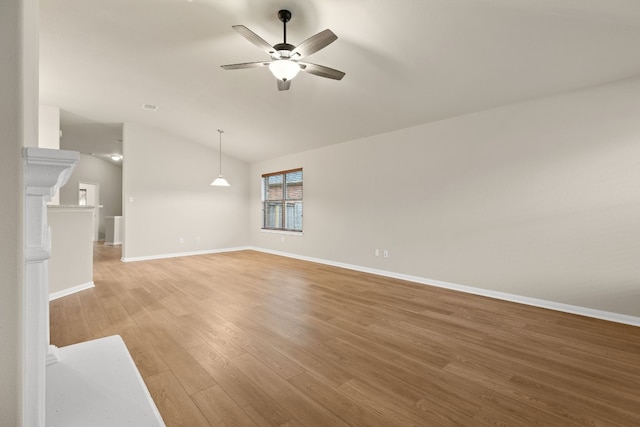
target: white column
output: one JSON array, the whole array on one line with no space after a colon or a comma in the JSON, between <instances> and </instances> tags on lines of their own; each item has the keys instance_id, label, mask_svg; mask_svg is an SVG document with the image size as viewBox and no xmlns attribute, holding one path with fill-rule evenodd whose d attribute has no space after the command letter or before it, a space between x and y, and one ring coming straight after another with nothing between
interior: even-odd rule
<instances>
[{"instance_id":1,"label":"white column","mask_svg":"<svg viewBox=\"0 0 640 427\"><path fill-rule=\"evenodd\" d=\"M24 426L43 427L45 424L45 388L46 365L49 354L49 300L47 262L50 256L51 245L46 206L58 189L66 183L74 169L79 157L77 152L28 147L24 149L25 176L25 252L24 327L24 341L23 346L25 382L24 380L23 400L25 407Z\"/></svg>"}]
</instances>

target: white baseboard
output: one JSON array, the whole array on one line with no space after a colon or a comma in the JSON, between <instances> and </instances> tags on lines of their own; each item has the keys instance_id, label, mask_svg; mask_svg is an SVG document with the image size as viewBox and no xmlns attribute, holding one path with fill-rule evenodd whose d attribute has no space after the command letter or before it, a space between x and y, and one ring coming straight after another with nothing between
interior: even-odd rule
<instances>
[{"instance_id":1,"label":"white baseboard","mask_svg":"<svg viewBox=\"0 0 640 427\"><path fill-rule=\"evenodd\" d=\"M251 249L248 247L237 247L235 248L227 248L196 251L156 255L136 257L126 257L121 258L121 262L131 262L153 260L170 258L200 255L219 253L232 252L246 250Z\"/></svg>"},{"instance_id":2,"label":"white baseboard","mask_svg":"<svg viewBox=\"0 0 640 427\"><path fill-rule=\"evenodd\" d=\"M49 294L49 301L51 301L63 297L82 291L88 289L93 288L95 285L93 281L83 284L79 285L59 291L55 292Z\"/></svg>"},{"instance_id":3,"label":"white baseboard","mask_svg":"<svg viewBox=\"0 0 640 427\"><path fill-rule=\"evenodd\" d=\"M635 326L640 326L640 317L610 312L545 300L490 290L447 282L365 267L349 264L277 251L255 247L248 247L247 249L327 265L398 279L409 281L421 284L439 287L492 298L563 312Z\"/></svg>"},{"instance_id":4,"label":"white baseboard","mask_svg":"<svg viewBox=\"0 0 640 427\"><path fill-rule=\"evenodd\" d=\"M640 326L640 317L631 316L623 314L599 310L562 303L474 287L415 276L339 262L250 246L186 252L138 257L121 258L123 262L130 262L209 254L251 250L327 265L403 280L426 285L439 287L492 298L563 312L625 324L636 326Z\"/></svg>"}]
</instances>

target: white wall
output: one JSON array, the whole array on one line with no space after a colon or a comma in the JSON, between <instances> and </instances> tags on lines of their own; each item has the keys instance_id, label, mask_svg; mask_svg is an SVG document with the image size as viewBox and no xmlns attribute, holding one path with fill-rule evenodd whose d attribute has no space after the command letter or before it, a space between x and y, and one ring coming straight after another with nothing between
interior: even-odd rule
<instances>
[{"instance_id":1,"label":"white wall","mask_svg":"<svg viewBox=\"0 0 640 427\"><path fill-rule=\"evenodd\" d=\"M44 105L40 104L39 110L38 147L43 148L56 149L60 149L60 108L56 106Z\"/></svg>"},{"instance_id":2,"label":"white wall","mask_svg":"<svg viewBox=\"0 0 640 427\"><path fill-rule=\"evenodd\" d=\"M251 165L251 245L263 248L529 297L640 317L640 226L640 79L591 90L477 113ZM261 232L260 175L266 172L304 167L304 236L282 236ZM389 259L374 256L375 247L390 251Z\"/></svg>"},{"instance_id":3,"label":"white wall","mask_svg":"<svg viewBox=\"0 0 640 427\"><path fill-rule=\"evenodd\" d=\"M99 210L99 235L101 239L104 238L105 232L105 216L117 216L122 215L122 167L113 164L105 160L89 155L81 154L78 164L68 182L60 191L60 203L63 205L78 205L78 196L79 182L98 183L100 187L100 204L104 207Z\"/></svg>"},{"instance_id":4,"label":"white wall","mask_svg":"<svg viewBox=\"0 0 640 427\"><path fill-rule=\"evenodd\" d=\"M55 106L45 105L39 104L38 123L38 147L52 149L60 149L60 108ZM49 203L49 204L56 205L60 203L60 194L58 190Z\"/></svg>"},{"instance_id":5,"label":"white wall","mask_svg":"<svg viewBox=\"0 0 640 427\"><path fill-rule=\"evenodd\" d=\"M218 151L147 127L126 123L124 127L124 162L123 166L124 234L123 257L127 259L240 247L248 245L248 212L249 190L248 183L249 169L248 164L223 155L223 172L232 187L213 187L209 185L218 174Z\"/></svg>"}]
</instances>

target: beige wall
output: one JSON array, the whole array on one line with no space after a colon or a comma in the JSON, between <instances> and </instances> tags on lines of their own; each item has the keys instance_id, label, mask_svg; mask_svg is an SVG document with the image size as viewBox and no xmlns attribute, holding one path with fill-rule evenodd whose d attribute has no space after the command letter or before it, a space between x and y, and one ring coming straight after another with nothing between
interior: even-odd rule
<instances>
[{"instance_id":1,"label":"beige wall","mask_svg":"<svg viewBox=\"0 0 640 427\"><path fill-rule=\"evenodd\" d=\"M640 226L640 79L617 84L515 106L504 107L254 164L251 168L251 244L256 247L518 295L640 317L640 262ZM260 174L299 167L304 167L304 236L296 237L260 232ZM374 248L389 250L390 258L374 257Z\"/></svg>"},{"instance_id":2,"label":"beige wall","mask_svg":"<svg viewBox=\"0 0 640 427\"><path fill-rule=\"evenodd\" d=\"M22 168L21 149L22 145L20 123L21 111L20 86L19 15L18 2L4 1L0 3L0 62L3 70L0 82L0 183L0 218L0 294L0 341L3 347L0 359L0 414L7 425L17 425L18 407L18 372L20 365L19 352L20 344L18 332L21 309L21 257L20 246L21 228L16 226L21 224L21 172Z\"/></svg>"},{"instance_id":3,"label":"beige wall","mask_svg":"<svg viewBox=\"0 0 640 427\"><path fill-rule=\"evenodd\" d=\"M23 275L23 206L24 200L22 146L37 146L38 95L37 64L37 2L33 0L5 0L0 3L0 62L2 69L0 76L0 194L0 262L0 340L2 347L0 354L0 424L10 426L22 425L21 404L23 374L22 369L22 327L23 303L22 296L24 280Z\"/></svg>"},{"instance_id":4,"label":"beige wall","mask_svg":"<svg viewBox=\"0 0 640 427\"><path fill-rule=\"evenodd\" d=\"M226 156L223 157L223 172L232 187L213 187L209 185L219 174L218 151L150 128L127 123L124 128L123 201L124 227L123 257L127 259L240 247L248 245L248 210L249 190L248 183L249 169L248 164ZM212 147L216 139L212 135Z\"/></svg>"},{"instance_id":5,"label":"beige wall","mask_svg":"<svg viewBox=\"0 0 640 427\"><path fill-rule=\"evenodd\" d=\"M93 282L93 211L87 208L66 208L49 206L47 219L51 232L51 257L48 262L49 294L54 294L84 285L88 285Z\"/></svg>"}]
</instances>

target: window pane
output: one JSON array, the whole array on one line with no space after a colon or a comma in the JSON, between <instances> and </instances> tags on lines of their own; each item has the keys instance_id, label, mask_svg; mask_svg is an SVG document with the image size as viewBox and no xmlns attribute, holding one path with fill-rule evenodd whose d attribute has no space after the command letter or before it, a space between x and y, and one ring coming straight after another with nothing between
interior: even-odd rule
<instances>
[{"instance_id":1,"label":"window pane","mask_svg":"<svg viewBox=\"0 0 640 427\"><path fill-rule=\"evenodd\" d=\"M263 228L269 229L295 231L302 231L303 211L302 203L303 201L303 175L302 170L293 170L270 174L263 175L262 185L263 199Z\"/></svg>"},{"instance_id":2,"label":"window pane","mask_svg":"<svg viewBox=\"0 0 640 427\"><path fill-rule=\"evenodd\" d=\"M300 170L298 171L290 172L286 174L286 179L287 183L296 183L301 184L302 182L302 171Z\"/></svg>"},{"instance_id":3,"label":"window pane","mask_svg":"<svg viewBox=\"0 0 640 427\"><path fill-rule=\"evenodd\" d=\"M283 200L282 182L278 183L280 184L271 184L267 183L266 193L266 200ZM279 176L282 177L282 175Z\"/></svg>"},{"instance_id":4,"label":"window pane","mask_svg":"<svg viewBox=\"0 0 640 427\"><path fill-rule=\"evenodd\" d=\"M268 201L264 203L264 228L282 228L282 202Z\"/></svg>"},{"instance_id":5,"label":"window pane","mask_svg":"<svg viewBox=\"0 0 640 427\"><path fill-rule=\"evenodd\" d=\"M302 192L303 190L302 183L291 183L287 182L286 187L286 199L289 200L302 200L303 198Z\"/></svg>"},{"instance_id":6,"label":"window pane","mask_svg":"<svg viewBox=\"0 0 640 427\"><path fill-rule=\"evenodd\" d=\"M272 175L267 177L267 181L268 185L273 185L282 184L283 182L283 174L278 174L276 175Z\"/></svg>"},{"instance_id":7,"label":"window pane","mask_svg":"<svg viewBox=\"0 0 640 427\"><path fill-rule=\"evenodd\" d=\"M302 171L296 171L294 172L290 172L286 174L286 180L285 178L286 186L286 200L302 200Z\"/></svg>"},{"instance_id":8,"label":"window pane","mask_svg":"<svg viewBox=\"0 0 640 427\"><path fill-rule=\"evenodd\" d=\"M285 227L287 230L302 231L303 206L302 202L286 202L286 215L285 220L286 222Z\"/></svg>"}]
</instances>

